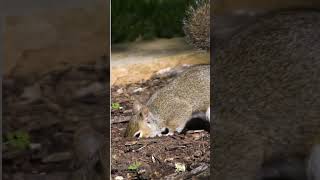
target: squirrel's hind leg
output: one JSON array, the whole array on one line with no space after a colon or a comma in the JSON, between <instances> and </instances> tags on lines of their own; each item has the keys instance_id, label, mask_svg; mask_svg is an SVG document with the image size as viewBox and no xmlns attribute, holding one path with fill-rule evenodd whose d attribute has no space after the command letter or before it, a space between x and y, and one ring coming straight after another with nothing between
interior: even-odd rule
<instances>
[{"instance_id":1,"label":"squirrel's hind leg","mask_svg":"<svg viewBox=\"0 0 320 180\"><path fill-rule=\"evenodd\" d=\"M174 131L172 129L165 127L166 128L162 128L161 133L161 135L166 136L170 136L174 135Z\"/></svg>"},{"instance_id":2,"label":"squirrel's hind leg","mask_svg":"<svg viewBox=\"0 0 320 180\"><path fill-rule=\"evenodd\" d=\"M169 104L172 106L170 113L168 113L168 118L169 116L170 121L167 121L167 128L169 129L169 133L170 133L173 135L175 131L179 133L181 133L184 129L188 121L191 119L192 115L192 106L188 103L180 99L175 99L174 103ZM174 109L179 109L179 111L178 112Z\"/></svg>"}]
</instances>

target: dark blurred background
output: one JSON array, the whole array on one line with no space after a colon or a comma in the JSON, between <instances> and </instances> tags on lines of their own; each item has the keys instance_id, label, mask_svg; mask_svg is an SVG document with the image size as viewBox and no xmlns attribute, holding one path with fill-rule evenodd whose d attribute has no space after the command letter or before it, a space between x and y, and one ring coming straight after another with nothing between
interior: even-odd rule
<instances>
[{"instance_id":1,"label":"dark blurred background","mask_svg":"<svg viewBox=\"0 0 320 180\"><path fill-rule=\"evenodd\" d=\"M129 41L133 41L139 38L140 39L165 38L169 38L183 36L182 21L185 15L186 10L191 4L196 2L193 0L138 0L134 1L122 0L115 0L111 2L112 35L112 43L116 43Z\"/></svg>"}]
</instances>

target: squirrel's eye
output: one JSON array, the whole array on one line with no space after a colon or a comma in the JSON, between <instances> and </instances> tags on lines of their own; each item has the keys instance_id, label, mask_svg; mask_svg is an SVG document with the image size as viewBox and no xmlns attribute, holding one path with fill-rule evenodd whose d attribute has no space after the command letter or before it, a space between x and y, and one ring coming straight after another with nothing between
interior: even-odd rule
<instances>
[{"instance_id":1,"label":"squirrel's eye","mask_svg":"<svg viewBox=\"0 0 320 180\"><path fill-rule=\"evenodd\" d=\"M135 133L134 136L136 138L140 138L140 134L141 135L140 131L139 131Z\"/></svg>"}]
</instances>

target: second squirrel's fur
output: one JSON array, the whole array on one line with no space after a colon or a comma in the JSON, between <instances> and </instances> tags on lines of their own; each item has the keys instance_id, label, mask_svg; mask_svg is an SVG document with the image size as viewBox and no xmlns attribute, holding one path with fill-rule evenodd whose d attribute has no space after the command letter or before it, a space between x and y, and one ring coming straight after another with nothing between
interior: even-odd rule
<instances>
[{"instance_id":1,"label":"second squirrel's fur","mask_svg":"<svg viewBox=\"0 0 320 180\"><path fill-rule=\"evenodd\" d=\"M134 136L139 138L144 137L149 137L160 136L166 131L166 135L172 135L176 131L180 133L184 128L187 122L195 116L201 116L209 120L207 116L209 115L208 109L210 104L210 65L197 65L190 68L181 74L169 84L156 92L149 100L145 106L136 102L134 106L134 115L130 121L125 132L125 136L133 137Z\"/></svg>"},{"instance_id":2,"label":"second squirrel's fur","mask_svg":"<svg viewBox=\"0 0 320 180\"><path fill-rule=\"evenodd\" d=\"M284 11L262 17L254 23L233 36L225 45L218 45L211 48L215 50L214 55L212 80L213 86L213 103L214 114L211 126L211 132L215 135L211 145L212 151L211 178L217 180L256 180L264 162L279 157L284 159L297 156L307 156L320 134L320 32L320 11L300 11Z\"/></svg>"}]
</instances>

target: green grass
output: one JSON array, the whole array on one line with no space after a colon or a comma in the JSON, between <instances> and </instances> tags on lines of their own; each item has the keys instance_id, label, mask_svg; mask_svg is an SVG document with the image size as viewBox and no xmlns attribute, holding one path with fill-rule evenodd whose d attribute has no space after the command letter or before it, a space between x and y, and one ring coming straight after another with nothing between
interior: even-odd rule
<instances>
[{"instance_id":1,"label":"green grass","mask_svg":"<svg viewBox=\"0 0 320 180\"><path fill-rule=\"evenodd\" d=\"M14 148L19 150L23 150L29 147L30 143L30 136L27 132L21 131L16 131L14 132L10 132L5 135L4 142L5 143Z\"/></svg>"},{"instance_id":2,"label":"green grass","mask_svg":"<svg viewBox=\"0 0 320 180\"><path fill-rule=\"evenodd\" d=\"M124 42L129 41L134 41L139 37L143 39L151 39L156 37L161 38L170 38L179 36L183 36L182 23L186 10L189 6L194 0L112 0L111 5L111 18L112 24L111 28L112 32L112 43Z\"/></svg>"},{"instance_id":3,"label":"green grass","mask_svg":"<svg viewBox=\"0 0 320 180\"><path fill-rule=\"evenodd\" d=\"M120 105L120 104L116 102L117 103L112 103L111 107L112 105L112 109L117 110L119 110L121 106Z\"/></svg>"},{"instance_id":4,"label":"green grass","mask_svg":"<svg viewBox=\"0 0 320 180\"><path fill-rule=\"evenodd\" d=\"M131 164L130 164L128 168L129 171L138 171L138 170L141 165L141 163L139 162L135 162Z\"/></svg>"}]
</instances>

